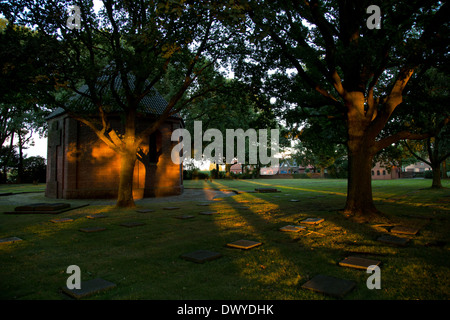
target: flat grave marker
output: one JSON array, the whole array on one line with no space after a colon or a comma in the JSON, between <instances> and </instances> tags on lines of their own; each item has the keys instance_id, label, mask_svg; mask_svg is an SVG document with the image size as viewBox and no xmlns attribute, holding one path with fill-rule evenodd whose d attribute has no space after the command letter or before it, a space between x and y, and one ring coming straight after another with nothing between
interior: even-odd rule
<instances>
[{"instance_id":1,"label":"flat grave marker","mask_svg":"<svg viewBox=\"0 0 450 320\"><path fill-rule=\"evenodd\" d=\"M83 228L79 229L79 231L87 233L100 232L106 230L106 228L102 227L86 227L88 228Z\"/></svg>"},{"instance_id":2,"label":"flat grave marker","mask_svg":"<svg viewBox=\"0 0 450 320\"><path fill-rule=\"evenodd\" d=\"M406 246L409 241L409 239L385 234L385 235L380 236L377 240L377 241L388 244L399 246Z\"/></svg>"},{"instance_id":3,"label":"flat grave marker","mask_svg":"<svg viewBox=\"0 0 450 320\"><path fill-rule=\"evenodd\" d=\"M19 206L14 209L14 211L8 212L4 212L4 214L57 214L84 207L89 205L87 204L81 205L73 207L69 204L65 203L34 203L34 204Z\"/></svg>"},{"instance_id":4,"label":"flat grave marker","mask_svg":"<svg viewBox=\"0 0 450 320\"><path fill-rule=\"evenodd\" d=\"M197 203L197 206L210 206L210 203Z\"/></svg>"},{"instance_id":5,"label":"flat grave marker","mask_svg":"<svg viewBox=\"0 0 450 320\"><path fill-rule=\"evenodd\" d=\"M279 191L275 188L255 188L255 191L259 193L271 193L282 192L280 191Z\"/></svg>"},{"instance_id":6,"label":"flat grave marker","mask_svg":"<svg viewBox=\"0 0 450 320\"><path fill-rule=\"evenodd\" d=\"M120 226L122 226L130 228L134 227L141 226L145 225L145 223L139 222L124 222L126 223L121 223Z\"/></svg>"},{"instance_id":7,"label":"flat grave marker","mask_svg":"<svg viewBox=\"0 0 450 320\"><path fill-rule=\"evenodd\" d=\"M70 289L66 286L62 287L63 292L76 299L80 299L88 296L114 288L116 284L105 280L100 278L95 279L86 281L82 281L80 285L81 289Z\"/></svg>"},{"instance_id":8,"label":"flat grave marker","mask_svg":"<svg viewBox=\"0 0 450 320\"><path fill-rule=\"evenodd\" d=\"M215 211L203 211L198 213L201 215L212 215L219 214L219 212Z\"/></svg>"},{"instance_id":9,"label":"flat grave marker","mask_svg":"<svg viewBox=\"0 0 450 320\"><path fill-rule=\"evenodd\" d=\"M191 261L197 263L203 263L207 261L211 261L219 258L223 255L220 253L207 250L198 250L193 252L192 252L181 255L181 258L185 260Z\"/></svg>"},{"instance_id":10,"label":"flat grave marker","mask_svg":"<svg viewBox=\"0 0 450 320\"><path fill-rule=\"evenodd\" d=\"M14 211L57 211L71 207L70 206L70 204L64 203L35 203L33 204L25 205L16 207Z\"/></svg>"},{"instance_id":11,"label":"flat grave marker","mask_svg":"<svg viewBox=\"0 0 450 320\"><path fill-rule=\"evenodd\" d=\"M136 210L136 212L141 213L146 213L153 212L156 210L150 209L138 209L140 210Z\"/></svg>"},{"instance_id":12,"label":"flat grave marker","mask_svg":"<svg viewBox=\"0 0 450 320\"><path fill-rule=\"evenodd\" d=\"M401 226L396 226L389 231L392 233L401 234L412 235L416 235L419 231L419 229L407 227Z\"/></svg>"},{"instance_id":13,"label":"flat grave marker","mask_svg":"<svg viewBox=\"0 0 450 320\"><path fill-rule=\"evenodd\" d=\"M332 277L333 276L322 275L318 275L304 284L303 283L302 288L307 289L336 297L341 298L351 291L356 285L354 281Z\"/></svg>"},{"instance_id":14,"label":"flat grave marker","mask_svg":"<svg viewBox=\"0 0 450 320\"><path fill-rule=\"evenodd\" d=\"M298 232L306 228L305 226L300 226L288 225L286 226L285 226L279 229L280 231L289 232Z\"/></svg>"},{"instance_id":15,"label":"flat grave marker","mask_svg":"<svg viewBox=\"0 0 450 320\"><path fill-rule=\"evenodd\" d=\"M368 259L355 256L350 256L339 262L340 266L367 270L368 267L372 265L376 265L376 266L380 265L381 262L377 260Z\"/></svg>"},{"instance_id":16,"label":"flat grave marker","mask_svg":"<svg viewBox=\"0 0 450 320\"><path fill-rule=\"evenodd\" d=\"M236 248L241 249L247 250L262 245L262 244L263 243L254 241L242 239L227 244L228 247Z\"/></svg>"},{"instance_id":17,"label":"flat grave marker","mask_svg":"<svg viewBox=\"0 0 450 320\"><path fill-rule=\"evenodd\" d=\"M71 222L74 220L70 218L62 218L60 219L54 219L50 220L51 222L56 223Z\"/></svg>"},{"instance_id":18,"label":"flat grave marker","mask_svg":"<svg viewBox=\"0 0 450 320\"><path fill-rule=\"evenodd\" d=\"M181 220L194 218L194 216L192 215L183 215L179 216L175 216L176 219L181 219Z\"/></svg>"},{"instance_id":19,"label":"flat grave marker","mask_svg":"<svg viewBox=\"0 0 450 320\"><path fill-rule=\"evenodd\" d=\"M308 224L313 225L319 224L325 220L322 218L315 217L313 218L308 218L301 221L300 223Z\"/></svg>"},{"instance_id":20,"label":"flat grave marker","mask_svg":"<svg viewBox=\"0 0 450 320\"><path fill-rule=\"evenodd\" d=\"M0 239L0 244L9 244L11 243L23 241L23 239L16 237L10 237L8 238L4 238Z\"/></svg>"},{"instance_id":21,"label":"flat grave marker","mask_svg":"<svg viewBox=\"0 0 450 320\"><path fill-rule=\"evenodd\" d=\"M162 209L167 210L176 210L181 208L179 207L165 207Z\"/></svg>"},{"instance_id":22,"label":"flat grave marker","mask_svg":"<svg viewBox=\"0 0 450 320\"><path fill-rule=\"evenodd\" d=\"M94 215L90 215L86 216L86 218L91 219L106 218L108 216L101 214L92 214Z\"/></svg>"},{"instance_id":23,"label":"flat grave marker","mask_svg":"<svg viewBox=\"0 0 450 320\"><path fill-rule=\"evenodd\" d=\"M300 202L300 200L296 199L291 199L290 202Z\"/></svg>"}]
</instances>

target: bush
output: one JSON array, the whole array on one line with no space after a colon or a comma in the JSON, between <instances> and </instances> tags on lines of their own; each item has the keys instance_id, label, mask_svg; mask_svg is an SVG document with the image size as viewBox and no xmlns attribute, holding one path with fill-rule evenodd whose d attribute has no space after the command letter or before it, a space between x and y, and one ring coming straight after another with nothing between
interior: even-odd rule
<instances>
[{"instance_id":1,"label":"bush","mask_svg":"<svg viewBox=\"0 0 450 320\"><path fill-rule=\"evenodd\" d=\"M305 173L298 173L296 174L292 174L293 178L296 179L310 179L311 177Z\"/></svg>"},{"instance_id":2,"label":"bush","mask_svg":"<svg viewBox=\"0 0 450 320\"><path fill-rule=\"evenodd\" d=\"M427 179L432 179L433 177L433 171L431 170L427 170L429 171L425 171L424 174L424 178Z\"/></svg>"}]
</instances>

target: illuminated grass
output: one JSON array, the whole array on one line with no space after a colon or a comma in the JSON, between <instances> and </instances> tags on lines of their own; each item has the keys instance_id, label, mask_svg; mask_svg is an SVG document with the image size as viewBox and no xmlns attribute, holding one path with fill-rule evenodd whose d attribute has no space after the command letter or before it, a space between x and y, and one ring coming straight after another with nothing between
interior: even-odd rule
<instances>
[{"instance_id":1,"label":"illuminated grass","mask_svg":"<svg viewBox=\"0 0 450 320\"><path fill-rule=\"evenodd\" d=\"M73 218L73 222L57 224L50 222L54 215L0 215L0 238L15 236L22 238L23 242L0 246L0 299L69 299L58 291L65 283L69 275L65 273L68 266L74 264L80 266L82 281L100 277L117 284L116 289L88 298L93 299L332 299L326 296L299 288L304 283L319 273L354 280L358 286L344 299L449 299L450 249L448 190L429 190L430 180L374 181L374 196L380 209L395 223L420 227L420 232L405 249L394 247L376 242L377 235L387 232L385 227L368 224L356 224L347 220L336 211L345 205L346 182L341 180L247 180L185 181L185 188L216 188L251 191L259 187L271 186L280 189L282 193L242 193L214 203L206 209L197 205L198 201L171 203L170 206L180 206L182 210L166 211L167 202L144 206L156 210L150 213L138 213L133 209L119 210L109 205L93 205L60 214L57 218ZM382 261L381 290L368 290L365 284L368 276L364 271L340 267L337 263L347 256L356 253ZM222 252L222 258L201 265L180 259L179 255L201 249ZM290 224L299 224L302 219L316 216L324 218L325 222L316 226L307 226L307 230L296 233L280 232L278 228ZM248 251L225 247L227 243L240 239L260 241L263 245ZM77 229L97 225L107 227L106 231L89 234L82 233ZM136 228L125 228L119 225L129 221L146 223ZM205 216L197 214L206 210L220 211L219 215ZM85 217L97 213L105 214L107 218L92 220ZM194 219L182 220L173 218L179 214L195 215ZM0 206L1 211L13 210L12 206ZM33 196L37 203L45 198L41 195ZM309 198L315 195L325 195L325 197ZM301 202L288 202L298 198ZM391 199L407 195L399 200ZM249 209L237 208L246 205ZM443 185L450 187L446 180Z\"/></svg>"}]
</instances>

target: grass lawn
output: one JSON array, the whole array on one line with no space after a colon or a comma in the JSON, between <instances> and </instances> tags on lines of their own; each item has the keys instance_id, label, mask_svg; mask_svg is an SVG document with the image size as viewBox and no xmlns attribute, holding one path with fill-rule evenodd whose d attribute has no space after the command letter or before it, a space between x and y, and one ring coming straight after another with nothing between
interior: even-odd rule
<instances>
[{"instance_id":1,"label":"grass lawn","mask_svg":"<svg viewBox=\"0 0 450 320\"><path fill-rule=\"evenodd\" d=\"M171 202L169 206L180 206L180 210L162 210L168 203L155 203L139 207L156 210L148 213L139 213L134 209L117 209L113 206L96 204L55 215L39 214L10 215L1 213L14 210L13 206L7 205L0 206L0 238L16 236L25 240L11 244L0 244L0 299L70 299L60 291L69 276L66 272L68 265L80 266L82 281L100 278L116 283L118 287L86 299L165 299L170 300L193 299L273 300L335 299L300 287L319 273L355 281L357 286L343 299L450 299L450 189L431 190L431 180L416 179L383 181L373 181L373 195L378 208L395 224L420 228L419 234L413 236L406 247L397 247L376 241L379 235L389 233L390 226L371 223L358 224L348 220L338 212L345 204L346 180L287 179L283 180L243 180L185 181L185 188L209 188L251 191L259 187L276 187L281 193L241 193L215 201L208 207L200 207L196 198L186 202ZM351 254L381 261L381 289L368 290L365 282L369 276L366 271L342 267L337 264ZM219 252L224 256L216 260L200 264L182 260L180 255L201 249ZM326 219L320 224L296 233L281 232L278 228L288 225L297 225L307 217L320 217ZM260 241L264 244L248 251L226 247L226 243L240 239ZM103 225L107 230L97 233L82 233L79 228ZM25 187L1 186L0 193L38 188L43 186ZM119 224L130 221L146 223L142 226L127 229ZM52 202L41 193L30 195L37 202ZM73 218L72 222L55 224L49 221L56 218ZM217 210L220 214L209 216L199 215L200 211ZM105 214L105 218L92 220L85 217L97 213ZM180 214L193 215L195 218L185 220L175 219ZM444 186L450 188L450 181L444 181Z\"/></svg>"}]
</instances>

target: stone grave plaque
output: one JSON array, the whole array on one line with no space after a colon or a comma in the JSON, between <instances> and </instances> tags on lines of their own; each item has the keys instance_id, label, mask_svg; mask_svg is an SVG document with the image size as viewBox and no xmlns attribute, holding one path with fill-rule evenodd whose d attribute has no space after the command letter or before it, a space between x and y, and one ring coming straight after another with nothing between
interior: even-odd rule
<instances>
[{"instance_id":1,"label":"stone grave plaque","mask_svg":"<svg viewBox=\"0 0 450 320\"><path fill-rule=\"evenodd\" d=\"M243 249L247 250L262 245L262 244L263 243L254 241L241 239L234 242L228 243L227 246L235 248Z\"/></svg>"},{"instance_id":2,"label":"stone grave plaque","mask_svg":"<svg viewBox=\"0 0 450 320\"><path fill-rule=\"evenodd\" d=\"M324 221L324 219L322 218L308 218L303 220L302 219L301 223L314 225L317 224L318 224Z\"/></svg>"},{"instance_id":3,"label":"stone grave plaque","mask_svg":"<svg viewBox=\"0 0 450 320\"><path fill-rule=\"evenodd\" d=\"M368 259L355 256L350 256L339 262L340 266L367 270L368 266L374 265L378 266L381 262L376 260Z\"/></svg>"},{"instance_id":4,"label":"stone grave plaque","mask_svg":"<svg viewBox=\"0 0 450 320\"><path fill-rule=\"evenodd\" d=\"M409 239L390 235L382 235L376 240L380 242L381 242L398 246L406 246L409 241Z\"/></svg>"},{"instance_id":5,"label":"stone grave plaque","mask_svg":"<svg viewBox=\"0 0 450 320\"><path fill-rule=\"evenodd\" d=\"M165 207L162 209L167 210L176 210L181 208L179 207Z\"/></svg>"},{"instance_id":6,"label":"stone grave plaque","mask_svg":"<svg viewBox=\"0 0 450 320\"><path fill-rule=\"evenodd\" d=\"M286 226L285 226L279 229L280 231L289 232L298 232L306 228L305 226L300 226L288 225Z\"/></svg>"},{"instance_id":7,"label":"stone grave plaque","mask_svg":"<svg viewBox=\"0 0 450 320\"><path fill-rule=\"evenodd\" d=\"M85 218L92 219L106 218L108 216L101 214L92 214L94 215L90 215Z\"/></svg>"},{"instance_id":8,"label":"stone grave plaque","mask_svg":"<svg viewBox=\"0 0 450 320\"><path fill-rule=\"evenodd\" d=\"M357 285L354 281L332 277L333 276L322 275L318 275L304 284L303 283L302 288L307 289L329 295L341 298L353 289Z\"/></svg>"},{"instance_id":9,"label":"stone grave plaque","mask_svg":"<svg viewBox=\"0 0 450 320\"><path fill-rule=\"evenodd\" d=\"M28 205L21 206L15 207L15 211L57 211L71 207L70 206L70 204L64 203L37 203Z\"/></svg>"},{"instance_id":10,"label":"stone grave plaque","mask_svg":"<svg viewBox=\"0 0 450 320\"><path fill-rule=\"evenodd\" d=\"M206 250L199 250L197 251L196 251L181 255L182 259L198 263L202 263L220 258L223 254L219 253Z\"/></svg>"},{"instance_id":11,"label":"stone grave plaque","mask_svg":"<svg viewBox=\"0 0 450 320\"><path fill-rule=\"evenodd\" d=\"M45 203L36 203L32 204L20 206L15 207L14 211L34 211L34 208L38 206L45 205Z\"/></svg>"},{"instance_id":12,"label":"stone grave plaque","mask_svg":"<svg viewBox=\"0 0 450 320\"><path fill-rule=\"evenodd\" d=\"M98 232L106 230L106 228L102 227L90 227L86 228L82 228L78 230L82 232L89 233Z\"/></svg>"},{"instance_id":13,"label":"stone grave plaque","mask_svg":"<svg viewBox=\"0 0 450 320\"><path fill-rule=\"evenodd\" d=\"M62 287L63 292L76 299L80 299L88 296L114 288L117 285L113 283L100 278L91 280L85 281L80 282L80 289L70 289L66 286Z\"/></svg>"},{"instance_id":14,"label":"stone grave plaque","mask_svg":"<svg viewBox=\"0 0 450 320\"><path fill-rule=\"evenodd\" d=\"M246 210L251 209L247 206L237 206L236 209L241 209Z\"/></svg>"},{"instance_id":15,"label":"stone grave plaque","mask_svg":"<svg viewBox=\"0 0 450 320\"><path fill-rule=\"evenodd\" d=\"M70 222L74 220L70 218L62 218L60 219L56 219L50 220L51 222L56 223Z\"/></svg>"},{"instance_id":16,"label":"stone grave plaque","mask_svg":"<svg viewBox=\"0 0 450 320\"><path fill-rule=\"evenodd\" d=\"M14 211L8 212L3 212L6 214L59 214L71 210L77 209L83 207L88 206L88 204L71 207L71 205L66 203L34 203L36 204L25 205L16 207Z\"/></svg>"},{"instance_id":17,"label":"stone grave plaque","mask_svg":"<svg viewBox=\"0 0 450 320\"><path fill-rule=\"evenodd\" d=\"M134 227L141 226L145 225L145 223L139 222L126 222L119 225L122 226L130 228Z\"/></svg>"},{"instance_id":18,"label":"stone grave plaque","mask_svg":"<svg viewBox=\"0 0 450 320\"><path fill-rule=\"evenodd\" d=\"M215 211L203 211L198 213L201 215L212 215L219 214L219 212Z\"/></svg>"},{"instance_id":19,"label":"stone grave plaque","mask_svg":"<svg viewBox=\"0 0 450 320\"><path fill-rule=\"evenodd\" d=\"M181 219L181 220L194 218L194 216L192 215L183 215L179 216L175 216L176 219Z\"/></svg>"},{"instance_id":20,"label":"stone grave plaque","mask_svg":"<svg viewBox=\"0 0 450 320\"><path fill-rule=\"evenodd\" d=\"M150 209L139 209L141 210L136 210L136 212L141 213L146 213L153 212L156 210Z\"/></svg>"},{"instance_id":21,"label":"stone grave plaque","mask_svg":"<svg viewBox=\"0 0 450 320\"><path fill-rule=\"evenodd\" d=\"M419 231L419 229L412 228L401 226L396 226L389 231L392 233L401 234L412 235L416 235Z\"/></svg>"},{"instance_id":22,"label":"stone grave plaque","mask_svg":"<svg viewBox=\"0 0 450 320\"><path fill-rule=\"evenodd\" d=\"M300 202L300 200L296 199L291 199L290 202Z\"/></svg>"},{"instance_id":23,"label":"stone grave plaque","mask_svg":"<svg viewBox=\"0 0 450 320\"><path fill-rule=\"evenodd\" d=\"M0 239L0 244L9 244L11 243L23 241L21 238L15 237L10 237L8 238L4 238Z\"/></svg>"},{"instance_id":24,"label":"stone grave plaque","mask_svg":"<svg viewBox=\"0 0 450 320\"><path fill-rule=\"evenodd\" d=\"M208 206L211 204L209 203L197 203L198 206Z\"/></svg>"},{"instance_id":25,"label":"stone grave plaque","mask_svg":"<svg viewBox=\"0 0 450 320\"><path fill-rule=\"evenodd\" d=\"M280 192L277 189L273 188L255 188L255 191L259 193L271 193Z\"/></svg>"}]
</instances>

